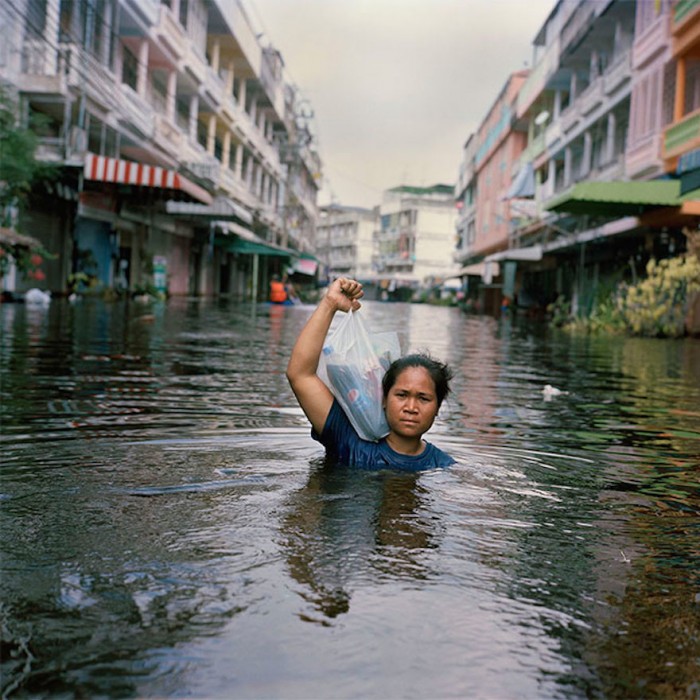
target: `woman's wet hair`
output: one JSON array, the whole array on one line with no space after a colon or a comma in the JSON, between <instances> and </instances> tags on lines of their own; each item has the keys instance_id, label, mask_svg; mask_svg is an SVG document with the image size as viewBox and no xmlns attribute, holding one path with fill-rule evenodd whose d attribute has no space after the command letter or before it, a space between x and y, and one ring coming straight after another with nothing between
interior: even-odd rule
<instances>
[{"instance_id":1,"label":"woman's wet hair","mask_svg":"<svg viewBox=\"0 0 700 700\"><path fill-rule=\"evenodd\" d=\"M422 367L426 369L434 382L438 408L440 407L444 399L450 392L449 383L453 376L453 372L448 365L437 360L424 352L420 352L401 357L392 363L385 374L382 381L383 395L385 400L401 372L410 367Z\"/></svg>"}]
</instances>

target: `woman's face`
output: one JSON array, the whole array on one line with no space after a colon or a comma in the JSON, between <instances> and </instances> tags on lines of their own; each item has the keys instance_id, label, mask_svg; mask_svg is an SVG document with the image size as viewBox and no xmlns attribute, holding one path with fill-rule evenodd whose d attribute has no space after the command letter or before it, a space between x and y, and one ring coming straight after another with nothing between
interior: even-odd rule
<instances>
[{"instance_id":1,"label":"woman's face","mask_svg":"<svg viewBox=\"0 0 700 700\"><path fill-rule=\"evenodd\" d=\"M396 381L389 391L384 403L385 414L391 431L403 437L419 437L430 429L438 412L438 405L434 382L426 368L420 366L406 368L397 376Z\"/></svg>"}]
</instances>

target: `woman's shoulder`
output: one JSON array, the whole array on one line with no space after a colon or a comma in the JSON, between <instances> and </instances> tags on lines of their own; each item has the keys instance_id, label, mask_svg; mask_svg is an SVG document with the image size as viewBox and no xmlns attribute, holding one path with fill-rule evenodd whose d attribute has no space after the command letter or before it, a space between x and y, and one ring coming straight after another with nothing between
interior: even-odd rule
<instances>
[{"instance_id":1,"label":"woman's shoulder","mask_svg":"<svg viewBox=\"0 0 700 700\"><path fill-rule=\"evenodd\" d=\"M388 445L384 439L379 444L379 450L386 464L395 468L416 470L417 469L426 469L449 466L456 462L452 457L429 442L425 441L425 448L421 454L417 455L408 455L397 452Z\"/></svg>"}]
</instances>

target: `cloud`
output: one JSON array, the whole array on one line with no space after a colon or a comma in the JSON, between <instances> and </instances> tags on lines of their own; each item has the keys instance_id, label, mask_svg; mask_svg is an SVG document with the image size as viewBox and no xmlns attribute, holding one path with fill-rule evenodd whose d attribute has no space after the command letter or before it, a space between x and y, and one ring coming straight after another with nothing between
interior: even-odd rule
<instances>
[{"instance_id":1,"label":"cloud","mask_svg":"<svg viewBox=\"0 0 700 700\"><path fill-rule=\"evenodd\" d=\"M263 39L278 48L284 57L287 76L313 104L319 149L327 182L320 199L323 204L332 194L342 204L370 206L380 203L382 190L401 184L425 185L456 180L463 144L490 107L511 72L522 69L531 57L531 42L553 6L553 0L247 0L252 20L266 33Z\"/></svg>"}]
</instances>

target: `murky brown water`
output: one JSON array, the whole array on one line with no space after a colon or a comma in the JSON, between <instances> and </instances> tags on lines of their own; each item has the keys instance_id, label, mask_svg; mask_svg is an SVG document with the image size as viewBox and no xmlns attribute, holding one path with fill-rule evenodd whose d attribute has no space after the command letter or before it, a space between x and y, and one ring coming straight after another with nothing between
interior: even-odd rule
<instances>
[{"instance_id":1,"label":"murky brown water","mask_svg":"<svg viewBox=\"0 0 700 700\"><path fill-rule=\"evenodd\" d=\"M452 469L414 474L327 469L283 376L289 350L312 307L255 307L180 300L152 306L54 301L49 308L0 305L1 384L2 682L5 697L66 697L387 698L700 697L700 341L569 337L542 327L463 315L458 309L367 302L362 313L373 330L400 330L407 349L427 348L456 367L455 391L429 438L459 460ZM546 383L566 392L545 401Z\"/></svg>"}]
</instances>

